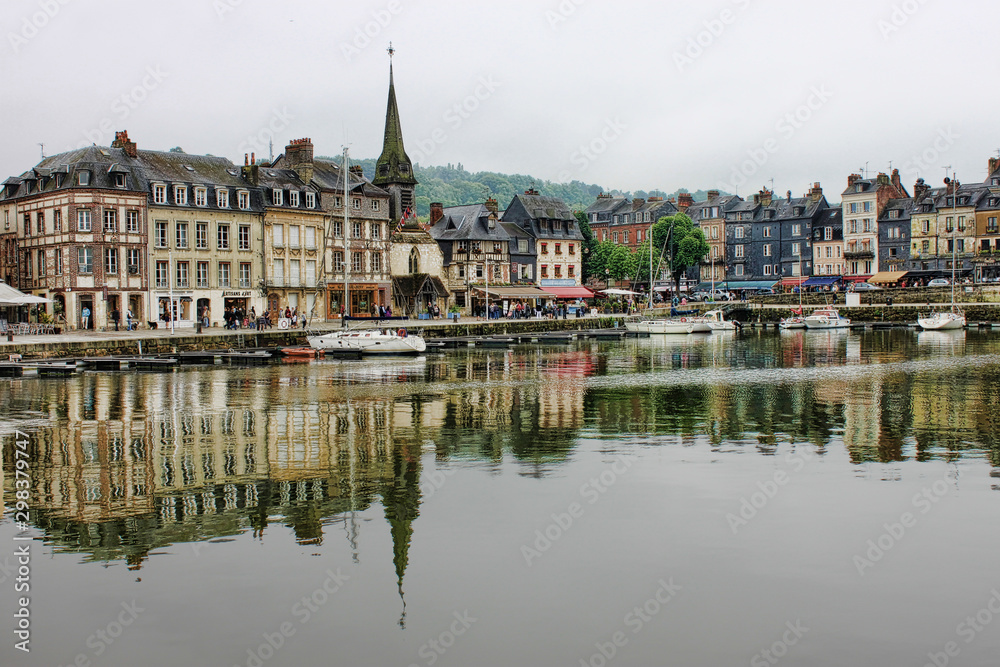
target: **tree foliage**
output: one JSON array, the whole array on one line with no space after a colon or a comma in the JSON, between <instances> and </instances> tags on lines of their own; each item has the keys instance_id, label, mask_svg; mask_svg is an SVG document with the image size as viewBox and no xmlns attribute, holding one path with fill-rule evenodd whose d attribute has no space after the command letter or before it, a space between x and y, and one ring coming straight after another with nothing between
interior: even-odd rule
<instances>
[{"instance_id":1,"label":"tree foliage","mask_svg":"<svg viewBox=\"0 0 1000 667\"><path fill-rule=\"evenodd\" d=\"M701 229L684 213L678 213L672 216L660 218L653 226L653 240L657 247L662 249L663 262L669 269L678 291L680 287L680 279L688 267L696 266L709 252L710 248Z\"/></svg>"}]
</instances>

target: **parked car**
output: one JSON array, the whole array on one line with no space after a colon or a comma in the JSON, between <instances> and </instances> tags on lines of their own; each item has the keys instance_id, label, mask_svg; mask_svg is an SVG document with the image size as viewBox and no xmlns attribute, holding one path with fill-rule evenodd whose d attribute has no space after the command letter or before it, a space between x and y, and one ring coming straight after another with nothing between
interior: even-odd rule
<instances>
[{"instance_id":1,"label":"parked car","mask_svg":"<svg viewBox=\"0 0 1000 667\"><path fill-rule=\"evenodd\" d=\"M877 291L882 289L881 287L865 282L854 283L853 290L856 292L873 291Z\"/></svg>"},{"instance_id":2,"label":"parked car","mask_svg":"<svg viewBox=\"0 0 1000 667\"><path fill-rule=\"evenodd\" d=\"M950 284L949 280L944 278L935 278L930 281L927 286L930 287L938 287L949 286Z\"/></svg>"}]
</instances>

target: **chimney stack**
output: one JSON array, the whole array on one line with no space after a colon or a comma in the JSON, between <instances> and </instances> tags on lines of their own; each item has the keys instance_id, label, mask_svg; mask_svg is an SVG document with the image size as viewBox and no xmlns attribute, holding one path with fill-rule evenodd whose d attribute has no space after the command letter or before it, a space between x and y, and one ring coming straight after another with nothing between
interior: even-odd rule
<instances>
[{"instance_id":1,"label":"chimney stack","mask_svg":"<svg viewBox=\"0 0 1000 667\"><path fill-rule=\"evenodd\" d=\"M663 201L663 197L652 197L652 196L648 198L649 203L650 202L659 202Z\"/></svg>"},{"instance_id":2,"label":"chimney stack","mask_svg":"<svg viewBox=\"0 0 1000 667\"><path fill-rule=\"evenodd\" d=\"M877 177L877 181L876 181L879 186L884 186L890 184L890 179L888 175L884 173L880 172Z\"/></svg>"},{"instance_id":3,"label":"chimney stack","mask_svg":"<svg viewBox=\"0 0 1000 667\"><path fill-rule=\"evenodd\" d=\"M634 211L642 207L646 203L645 199L639 198L635 198L632 202L632 210Z\"/></svg>"},{"instance_id":4,"label":"chimney stack","mask_svg":"<svg viewBox=\"0 0 1000 667\"><path fill-rule=\"evenodd\" d=\"M351 165L349 168L349 172L354 176L360 179L364 179L364 173L362 165Z\"/></svg>"},{"instance_id":5,"label":"chimney stack","mask_svg":"<svg viewBox=\"0 0 1000 667\"><path fill-rule=\"evenodd\" d=\"M788 190L786 194L787 200L789 202L790 202L792 198L792 194L791 190Z\"/></svg>"},{"instance_id":6,"label":"chimney stack","mask_svg":"<svg viewBox=\"0 0 1000 667\"><path fill-rule=\"evenodd\" d=\"M285 149L285 157L288 163L288 166L296 172L303 183L308 184L313 180L314 168L314 151L313 144L310 138L303 138L295 140L291 140Z\"/></svg>"},{"instance_id":7,"label":"chimney stack","mask_svg":"<svg viewBox=\"0 0 1000 667\"><path fill-rule=\"evenodd\" d=\"M113 148L118 148L123 149L126 155L133 158L137 158L137 146L135 142L130 141L126 130L116 132L116 136L114 141L111 146Z\"/></svg>"},{"instance_id":8,"label":"chimney stack","mask_svg":"<svg viewBox=\"0 0 1000 667\"><path fill-rule=\"evenodd\" d=\"M923 178L918 178L914 186L914 200L919 201L923 199L930 189L930 187L925 182Z\"/></svg>"},{"instance_id":9,"label":"chimney stack","mask_svg":"<svg viewBox=\"0 0 1000 667\"><path fill-rule=\"evenodd\" d=\"M498 202L494 198L490 197L485 200L485 207L494 214L498 214Z\"/></svg>"},{"instance_id":10,"label":"chimney stack","mask_svg":"<svg viewBox=\"0 0 1000 667\"><path fill-rule=\"evenodd\" d=\"M707 200L711 201L712 200L717 198L721 195L719 190L709 190L707 193Z\"/></svg>"},{"instance_id":11,"label":"chimney stack","mask_svg":"<svg viewBox=\"0 0 1000 667\"><path fill-rule=\"evenodd\" d=\"M991 157L988 161L988 174L993 175L1000 167L1000 158Z\"/></svg>"},{"instance_id":12,"label":"chimney stack","mask_svg":"<svg viewBox=\"0 0 1000 667\"><path fill-rule=\"evenodd\" d=\"M693 196L689 193L679 193L677 199L677 205L680 210L684 211L688 208L693 205Z\"/></svg>"},{"instance_id":13,"label":"chimney stack","mask_svg":"<svg viewBox=\"0 0 1000 667\"><path fill-rule=\"evenodd\" d=\"M851 174L848 178L848 187L852 187L859 180L861 180L861 174Z\"/></svg>"},{"instance_id":14,"label":"chimney stack","mask_svg":"<svg viewBox=\"0 0 1000 667\"><path fill-rule=\"evenodd\" d=\"M443 210L443 204L438 202L430 203L430 213L429 224L434 225L444 217Z\"/></svg>"},{"instance_id":15,"label":"chimney stack","mask_svg":"<svg viewBox=\"0 0 1000 667\"><path fill-rule=\"evenodd\" d=\"M823 192L819 182L815 182L809 192L809 197L811 201L816 202L823 197Z\"/></svg>"}]
</instances>

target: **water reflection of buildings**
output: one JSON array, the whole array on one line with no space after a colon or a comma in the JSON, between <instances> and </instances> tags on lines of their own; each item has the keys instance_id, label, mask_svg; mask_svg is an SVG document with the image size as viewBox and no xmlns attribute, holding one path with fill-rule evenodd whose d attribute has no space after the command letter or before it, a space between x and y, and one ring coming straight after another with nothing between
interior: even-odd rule
<instances>
[{"instance_id":1,"label":"water reflection of buildings","mask_svg":"<svg viewBox=\"0 0 1000 667\"><path fill-rule=\"evenodd\" d=\"M585 375L581 360L565 356L555 372L543 371L543 382L529 381L538 369L470 353L467 358L431 364L401 376L398 368L378 379L379 368L363 384L332 380L305 370L242 375L222 368L169 374L87 374L48 386L33 400L54 426L34 433L33 479L38 522L58 549L80 552L97 561L124 558L137 567L149 551L170 543L201 541L252 530L261 537L275 519L291 528L299 543L320 543L327 526L382 504L394 543L394 560L401 583L420 498L421 453L426 451L440 458L469 457L494 459L508 453L536 475L539 464L564 458L582 421L582 385L565 374ZM415 389L407 383L426 382Z\"/></svg>"}]
</instances>

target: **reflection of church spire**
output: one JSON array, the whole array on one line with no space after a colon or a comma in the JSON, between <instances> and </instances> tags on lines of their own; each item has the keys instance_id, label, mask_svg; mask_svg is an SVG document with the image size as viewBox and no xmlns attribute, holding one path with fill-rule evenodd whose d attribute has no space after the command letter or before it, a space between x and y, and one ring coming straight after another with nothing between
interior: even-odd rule
<instances>
[{"instance_id":1,"label":"reflection of church spire","mask_svg":"<svg viewBox=\"0 0 1000 667\"><path fill-rule=\"evenodd\" d=\"M403 580L408 562L408 553L412 532L412 521L417 517L420 498L419 484L420 470L419 456L410 456L406 446L397 446L392 453L393 473L392 487L383 492L383 501L386 517L390 525L393 542L393 560L397 577L397 588L402 602L403 608L399 622L400 628L405 628L405 601L403 589Z\"/></svg>"}]
</instances>

